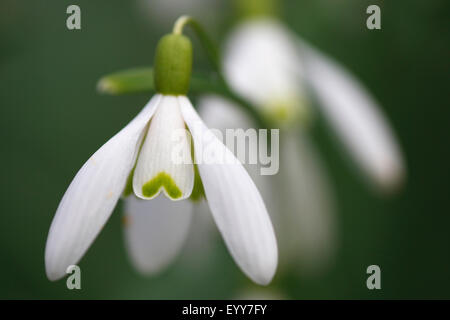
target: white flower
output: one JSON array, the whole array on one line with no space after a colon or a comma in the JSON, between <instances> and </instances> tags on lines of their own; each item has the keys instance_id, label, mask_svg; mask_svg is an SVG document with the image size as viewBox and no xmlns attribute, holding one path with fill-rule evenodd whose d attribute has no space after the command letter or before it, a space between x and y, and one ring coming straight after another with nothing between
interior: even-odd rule
<instances>
[{"instance_id":1,"label":"white flower","mask_svg":"<svg viewBox=\"0 0 450 320\"><path fill-rule=\"evenodd\" d=\"M201 159L203 149L213 150L208 163L197 163L206 198L216 224L231 254L240 268L256 283L267 284L273 277L277 263L277 247L272 225L263 201L255 185L239 161L224 165L218 155L234 156L205 125L196 112L187 97L156 94L136 118L98 150L84 165L73 180L60 203L49 231L45 255L46 272L49 280L57 280L65 275L67 267L79 262L108 219L127 184L127 180L131 173L132 188L136 196L143 199L154 199L161 193L172 200L180 200L160 208L161 198L146 201L155 201L154 210L174 211L169 213L163 226L171 226L172 230L161 229L158 234L153 229L154 241L164 241L168 246L161 251L155 246L153 251L149 251L156 259L167 260L177 251L177 238L184 238L190 213L189 206L181 205L193 192L195 176L193 162L174 163L171 157L174 148L180 148L183 157L191 157L190 141L187 132L176 144L172 139L172 133L179 129L188 128L192 136L194 158ZM171 220L173 216L186 214L185 220L177 218L175 225ZM132 243L136 240L131 234L127 243ZM147 250L141 242L141 250ZM175 243L173 250L168 248ZM158 262L153 265L158 268Z\"/></svg>"},{"instance_id":2,"label":"white flower","mask_svg":"<svg viewBox=\"0 0 450 320\"><path fill-rule=\"evenodd\" d=\"M307 113L303 89L306 85L313 92L319 103L321 110L355 161L370 180L383 190L389 190L401 183L404 177L404 164L398 143L384 115L374 100L358 81L351 76L344 68L330 58L321 53L292 33L275 20L267 18L251 20L238 26L228 39L224 59L225 71L232 88L261 108L265 112L292 120Z\"/></svg>"}]
</instances>

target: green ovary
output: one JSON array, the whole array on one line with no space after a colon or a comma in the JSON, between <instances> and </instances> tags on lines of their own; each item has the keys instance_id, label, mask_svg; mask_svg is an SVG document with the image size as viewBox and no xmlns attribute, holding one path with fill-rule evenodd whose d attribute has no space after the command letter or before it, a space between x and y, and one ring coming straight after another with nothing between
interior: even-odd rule
<instances>
[{"instance_id":1,"label":"green ovary","mask_svg":"<svg viewBox=\"0 0 450 320\"><path fill-rule=\"evenodd\" d=\"M163 186L169 197L173 199L177 199L181 197L182 193L170 175L164 172L161 172L149 181L142 186L142 192L144 196L150 198L156 195Z\"/></svg>"}]
</instances>

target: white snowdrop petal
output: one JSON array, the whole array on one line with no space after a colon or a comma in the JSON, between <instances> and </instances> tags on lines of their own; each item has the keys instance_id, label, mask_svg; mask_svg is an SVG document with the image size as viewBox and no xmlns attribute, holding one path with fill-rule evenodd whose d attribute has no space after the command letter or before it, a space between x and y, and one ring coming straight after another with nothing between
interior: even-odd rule
<instances>
[{"instance_id":1,"label":"white snowdrop petal","mask_svg":"<svg viewBox=\"0 0 450 320\"><path fill-rule=\"evenodd\" d=\"M305 79L316 94L324 114L357 163L370 178L379 186L385 189L389 189L401 183L404 173L404 165L401 153L395 137L385 117L380 108L364 87L346 70L336 62L319 52L303 41L299 43L305 67Z\"/></svg>"},{"instance_id":2,"label":"white snowdrop petal","mask_svg":"<svg viewBox=\"0 0 450 320\"><path fill-rule=\"evenodd\" d=\"M294 70L302 66L297 58L297 48L283 27L275 21L268 19L255 19L248 22L239 24L228 38L225 49L224 60L224 69L227 79L234 90L253 102L256 107L269 107L273 104L301 99L302 95L301 88L301 79Z\"/></svg>"},{"instance_id":3,"label":"white snowdrop petal","mask_svg":"<svg viewBox=\"0 0 450 320\"><path fill-rule=\"evenodd\" d=\"M148 132L138 158L133 178L133 188L136 195L141 198L146 199L154 199L162 190L165 195L173 200L180 200L188 198L191 194L194 182L194 168L192 162L190 139L189 133L186 129L181 113L177 97L173 96L163 96L149 126Z\"/></svg>"},{"instance_id":4,"label":"white snowdrop petal","mask_svg":"<svg viewBox=\"0 0 450 320\"><path fill-rule=\"evenodd\" d=\"M192 135L194 143L194 152L203 184L206 198L214 219L231 254L240 268L256 283L264 285L270 282L275 272L277 264L277 245L272 225L262 198L255 185L246 171L229 150L214 135L204 124L186 97L179 97L182 115ZM203 162L203 152L208 148L210 152L208 162ZM232 158L236 161L232 163L223 164L223 160L227 161Z\"/></svg>"},{"instance_id":5,"label":"white snowdrop petal","mask_svg":"<svg viewBox=\"0 0 450 320\"><path fill-rule=\"evenodd\" d=\"M206 95L200 97L197 102L197 107L198 113L208 128L221 131L222 137L226 137L226 131L240 129L246 130L256 128L256 124L251 117L237 105L228 100L216 95ZM258 163L253 164L243 160L248 159L250 150L258 150L259 140L247 139L248 147L241 157L244 167L257 187L264 200L269 213L273 216L276 207L275 202L272 185L276 177L272 175L262 175L261 172L262 165ZM237 156L239 156L235 150L230 150Z\"/></svg>"},{"instance_id":6,"label":"white snowdrop petal","mask_svg":"<svg viewBox=\"0 0 450 320\"><path fill-rule=\"evenodd\" d=\"M78 172L61 200L51 225L47 241L45 255L45 262L47 275L50 280L56 280L65 276L67 267L78 263L106 222L113 210L125 186L127 178L134 164L144 130L160 99L160 95L155 95L141 112L124 128L100 148L83 166Z\"/></svg>"},{"instance_id":7,"label":"white snowdrop petal","mask_svg":"<svg viewBox=\"0 0 450 320\"><path fill-rule=\"evenodd\" d=\"M149 200L143 200L131 195L125 199L124 214L124 228L125 240L128 253L131 260L136 269L140 272L148 275L157 273L167 267L178 255L185 242L188 232L192 215L193 205L192 201L187 200L183 201L173 201L161 195L155 199Z\"/></svg>"}]
</instances>

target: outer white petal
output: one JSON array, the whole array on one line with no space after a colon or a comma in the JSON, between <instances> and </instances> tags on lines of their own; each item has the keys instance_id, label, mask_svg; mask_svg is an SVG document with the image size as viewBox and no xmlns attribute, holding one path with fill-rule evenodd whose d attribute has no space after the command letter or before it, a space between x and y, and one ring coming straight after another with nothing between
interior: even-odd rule
<instances>
[{"instance_id":1,"label":"outer white petal","mask_svg":"<svg viewBox=\"0 0 450 320\"><path fill-rule=\"evenodd\" d=\"M141 200L132 195L125 199L124 215L124 224L126 245L131 261L138 271L145 274L153 274L159 272L170 264L177 256L184 244L187 236L192 215L193 204L190 200L182 201L173 201L161 195L153 200Z\"/></svg>"},{"instance_id":2,"label":"outer white petal","mask_svg":"<svg viewBox=\"0 0 450 320\"><path fill-rule=\"evenodd\" d=\"M231 102L221 97L213 95L201 96L198 101L198 105L197 109L201 118L210 129L216 129L221 131L223 137L226 137L226 129L242 129L246 130L257 126L252 119L238 106ZM261 175L261 164L256 164L242 163L254 182L262 196L270 214L274 214L276 210L276 205L271 184L275 181L275 176L269 175ZM247 140L251 143L254 140ZM235 150L229 150L233 152Z\"/></svg>"},{"instance_id":3,"label":"outer white petal","mask_svg":"<svg viewBox=\"0 0 450 320\"><path fill-rule=\"evenodd\" d=\"M155 95L141 112L124 128L99 149L84 165L77 174L64 195L60 203L50 228L45 251L45 260L47 276L51 280L56 280L64 276L69 265L77 264L98 234L106 222L114 208L125 186L127 178L134 164L144 130L160 99L160 95Z\"/></svg>"},{"instance_id":4,"label":"outer white petal","mask_svg":"<svg viewBox=\"0 0 450 320\"><path fill-rule=\"evenodd\" d=\"M255 124L249 116L238 106L227 100L219 96L213 95L206 95L200 97L197 101L197 107L198 113L208 128L213 129L215 133L221 132L222 136L225 137L227 129L242 129L246 130L250 128L254 128ZM271 183L274 179L274 176L262 175L260 173L261 166L258 164L253 164L243 163L244 167L257 187L264 200L266 206L269 213L272 214L276 211L276 207L272 192ZM190 236L198 243L203 242L202 246L206 246L204 238L212 238L213 232L212 227L216 233L217 228L214 225L209 209L206 204L200 210L196 209L196 215L197 223L193 223L198 231L192 232ZM205 209L207 214L202 213ZM247 140L251 142L254 140Z\"/></svg>"},{"instance_id":5,"label":"outer white petal","mask_svg":"<svg viewBox=\"0 0 450 320\"><path fill-rule=\"evenodd\" d=\"M146 199L151 199L159 195L162 190L166 196L176 200L180 200L188 198L191 194L194 182L194 168L192 163L190 138L181 114L178 99L174 96L163 96L149 126L148 132L138 158L133 178L133 188L136 195L141 198ZM144 195L143 188L147 183L162 173L168 175L176 185L181 194L177 197L171 196L164 186L160 186L159 191L151 196Z\"/></svg>"},{"instance_id":6,"label":"outer white petal","mask_svg":"<svg viewBox=\"0 0 450 320\"><path fill-rule=\"evenodd\" d=\"M305 77L316 94L324 114L336 131L338 135L353 156L357 163L374 182L384 189L389 189L401 183L404 176L404 164L398 144L386 118L377 104L366 90L350 73L337 63L302 41L300 46L305 68Z\"/></svg>"},{"instance_id":7,"label":"outer white petal","mask_svg":"<svg viewBox=\"0 0 450 320\"><path fill-rule=\"evenodd\" d=\"M256 187L248 174L240 163L228 164L221 164L224 158L217 156L222 154L226 157L235 158L232 154L214 135L204 124L193 108L189 100L185 97L179 97L183 117L192 134L194 142L194 151L197 161L203 157L202 152L207 148L213 150L215 155L208 164L199 163L198 168L204 187L206 197L215 221L231 254L240 268L254 281L259 284L269 284L275 272L277 264L277 250L276 241L272 225L263 201Z\"/></svg>"},{"instance_id":8,"label":"outer white petal","mask_svg":"<svg viewBox=\"0 0 450 320\"><path fill-rule=\"evenodd\" d=\"M191 228L186 246L183 251L183 260L192 265L198 265L199 263L208 264L209 252L214 249L214 243L219 235L209 208L205 200L195 205L195 211L191 225ZM251 127L251 119L238 107L232 104L228 101L218 96L212 95L206 95L200 97L197 101L197 109L200 116L208 127L215 130L216 134L220 131L224 137L226 128L241 128L245 129ZM265 188L262 189L260 184L257 179L269 177L260 175L258 169L258 165L245 165L246 169L262 194L266 204L269 205L268 209L270 209L270 205L264 192Z\"/></svg>"}]
</instances>

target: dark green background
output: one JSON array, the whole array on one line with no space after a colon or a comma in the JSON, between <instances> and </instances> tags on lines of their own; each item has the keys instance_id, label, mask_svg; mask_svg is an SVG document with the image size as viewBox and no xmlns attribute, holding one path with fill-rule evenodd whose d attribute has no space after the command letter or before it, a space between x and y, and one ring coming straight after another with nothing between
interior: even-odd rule
<instances>
[{"instance_id":1,"label":"dark green background","mask_svg":"<svg viewBox=\"0 0 450 320\"><path fill-rule=\"evenodd\" d=\"M149 99L149 95L113 97L98 95L95 89L97 79L106 73L130 67L151 64L157 39L170 30L142 14L134 1L107 0L101 1L33 1L3 0L0 4L0 111L1 148L0 233L0 298L22 299L75 298L230 298L239 294L241 289L257 287L242 275L219 240L212 255L196 265L176 263L159 277L147 279L137 275L128 262L123 245L119 209L114 213L108 224L82 261L82 291L68 291L63 280L55 283L47 281L44 268L44 247L49 226L59 201L75 173L92 153L132 118ZM450 214L448 182L449 178L449 74L450 30L448 1L366 1L301 0L284 2L283 18L292 29L345 64L373 91L396 130L404 150L408 168L408 181L402 192L389 199L374 195L354 173L324 125L318 124L315 135L330 171L338 201L338 218L341 242L335 265L324 274L314 277L302 276L301 270L288 274L278 274L274 284L276 290L291 298L450 298ZM369 4L378 4L382 9L382 31L368 31L365 26L365 10ZM367 291L365 267L376 263L382 268L382 291ZM79 4L82 11L82 31L69 31L66 27L66 9L69 4ZM212 33L220 39L232 20L231 12L224 10L222 19ZM196 54L196 68L208 68L200 55Z\"/></svg>"}]
</instances>

